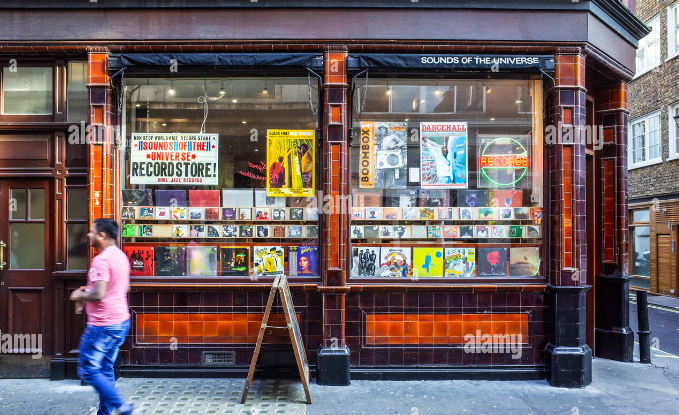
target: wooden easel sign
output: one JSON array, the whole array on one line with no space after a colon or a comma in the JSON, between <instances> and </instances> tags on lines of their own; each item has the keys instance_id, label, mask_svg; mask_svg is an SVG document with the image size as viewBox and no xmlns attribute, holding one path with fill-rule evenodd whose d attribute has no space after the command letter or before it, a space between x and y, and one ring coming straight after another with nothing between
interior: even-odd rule
<instances>
[{"instance_id":1,"label":"wooden easel sign","mask_svg":"<svg viewBox=\"0 0 679 415\"><path fill-rule=\"evenodd\" d=\"M273 282L260 329L255 349L241 398L241 404L245 403L251 383L253 379L255 367L261 348L264 335L267 328L282 329L287 329L289 333L299 372L306 396L307 403L311 404L312 402L309 390L309 368L298 322L296 316L291 294L286 276L277 276ZM282 306L284 310L287 326L285 327L269 326L268 323L273 303L277 293L280 295Z\"/></svg>"}]
</instances>

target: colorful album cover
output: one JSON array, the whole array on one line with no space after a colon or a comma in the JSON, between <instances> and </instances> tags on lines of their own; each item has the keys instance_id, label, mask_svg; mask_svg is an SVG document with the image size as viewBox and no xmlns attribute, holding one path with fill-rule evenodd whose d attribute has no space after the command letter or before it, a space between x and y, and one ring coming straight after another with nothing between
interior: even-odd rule
<instances>
[{"instance_id":1,"label":"colorful album cover","mask_svg":"<svg viewBox=\"0 0 679 415\"><path fill-rule=\"evenodd\" d=\"M188 237L188 229L187 225L173 225L173 229L172 236L175 237Z\"/></svg>"},{"instance_id":2,"label":"colorful album cover","mask_svg":"<svg viewBox=\"0 0 679 415\"><path fill-rule=\"evenodd\" d=\"M492 225L491 228L491 237L496 238L506 238L507 236L506 226L504 225Z\"/></svg>"},{"instance_id":3,"label":"colorful album cover","mask_svg":"<svg viewBox=\"0 0 679 415\"><path fill-rule=\"evenodd\" d=\"M240 237L246 238L250 238L253 237L253 226L251 225L240 225L239 229L239 233Z\"/></svg>"},{"instance_id":4,"label":"colorful album cover","mask_svg":"<svg viewBox=\"0 0 679 415\"><path fill-rule=\"evenodd\" d=\"M530 218L534 220L539 220L543 219L543 208L541 207L532 207L534 208L530 208Z\"/></svg>"},{"instance_id":5,"label":"colorful album cover","mask_svg":"<svg viewBox=\"0 0 679 415\"><path fill-rule=\"evenodd\" d=\"M529 238L537 238L541 237L541 230L539 225L526 225L525 229L526 237Z\"/></svg>"},{"instance_id":6,"label":"colorful album cover","mask_svg":"<svg viewBox=\"0 0 679 415\"><path fill-rule=\"evenodd\" d=\"M438 211L439 216L438 218L442 220L447 220L452 219L452 217L451 208L439 208Z\"/></svg>"},{"instance_id":7,"label":"colorful album cover","mask_svg":"<svg viewBox=\"0 0 679 415\"><path fill-rule=\"evenodd\" d=\"M413 277L443 277L444 273L444 257L442 248L417 248L413 248Z\"/></svg>"},{"instance_id":8,"label":"colorful album cover","mask_svg":"<svg viewBox=\"0 0 679 415\"><path fill-rule=\"evenodd\" d=\"M499 216L500 220L509 220L513 219L513 209L511 208L499 208Z\"/></svg>"},{"instance_id":9,"label":"colorful album cover","mask_svg":"<svg viewBox=\"0 0 679 415\"><path fill-rule=\"evenodd\" d=\"M192 276L217 276L217 247L205 246L187 246L187 275Z\"/></svg>"},{"instance_id":10,"label":"colorful album cover","mask_svg":"<svg viewBox=\"0 0 679 415\"><path fill-rule=\"evenodd\" d=\"M273 236L277 238L284 238L285 236L285 226L281 225L277 225L273 226Z\"/></svg>"},{"instance_id":11,"label":"colorful album cover","mask_svg":"<svg viewBox=\"0 0 679 415\"><path fill-rule=\"evenodd\" d=\"M318 276L318 247L314 246L289 246L288 251L289 275L292 276Z\"/></svg>"},{"instance_id":12,"label":"colorful album cover","mask_svg":"<svg viewBox=\"0 0 679 415\"><path fill-rule=\"evenodd\" d=\"M427 226L427 237L430 238L441 238L441 226L437 225Z\"/></svg>"},{"instance_id":13,"label":"colorful album cover","mask_svg":"<svg viewBox=\"0 0 679 415\"><path fill-rule=\"evenodd\" d=\"M405 189L407 185L407 123L362 121L360 125L362 151L359 162L363 167L359 173L360 188L365 189L371 188L380 189Z\"/></svg>"},{"instance_id":14,"label":"colorful album cover","mask_svg":"<svg viewBox=\"0 0 679 415\"><path fill-rule=\"evenodd\" d=\"M503 277L507 276L508 256L507 248L479 248L478 257L478 277Z\"/></svg>"},{"instance_id":15,"label":"colorful album cover","mask_svg":"<svg viewBox=\"0 0 679 415\"><path fill-rule=\"evenodd\" d=\"M149 225L145 224L144 225L140 225L139 229L141 238L142 237L152 237L153 235L153 225Z\"/></svg>"},{"instance_id":16,"label":"colorful album cover","mask_svg":"<svg viewBox=\"0 0 679 415\"><path fill-rule=\"evenodd\" d=\"M420 219L423 220L433 220L434 218L434 209L432 208L420 208Z\"/></svg>"},{"instance_id":17,"label":"colorful album cover","mask_svg":"<svg viewBox=\"0 0 679 415\"><path fill-rule=\"evenodd\" d=\"M384 219L387 220L397 220L398 218L398 209L396 208L391 207L389 208L384 208L383 211Z\"/></svg>"},{"instance_id":18,"label":"colorful album cover","mask_svg":"<svg viewBox=\"0 0 679 415\"><path fill-rule=\"evenodd\" d=\"M269 208L261 208L257 207L259 208L255 208L255 220L270 220L270 213Z\"/></svg>"},{"instance_id":19,"label":"colorful album cover","mask_svg":"<svg viewBox=\"0 0 679 415\"><path fill-rule=\"evenodd\" d=\"M459 208L459 219L462 220L471 220L475 219L475 213L476 213L475 209L463 207Z\"/></svg>"},{"instance_id":20,"label":"colorful album cover","mask_svg":"<svg viewBox=\"0 0 679 415\"><path fill-rule=\"evenodd\" d=\"M267 130L267 168L266 172L267 182L266 195L275 197L294 196L313 196L315 187L315 130Z\"/></svg>"},{"instance_id":21,"label":"colorful album cover","mask_svg":"<svg viewBox=\"0 0 679 415\"><path fill-rule=\"evenodd\" d=\"M204 216L206 220L219 220L220 210L219 208L205 208L204 212Z\"/></svg>"},{"instance_id":22,"label":"colorful album cover","mask_svg":"<svg viewBox=\"0 0 679 415\"><path fill-rule=\"evenodd\" d=\"M478 209L478 219L481 220L491 220L495 219L495 213L496 209L491 207L482 207Z\"/></svg>"},{"instance_id":23,"label":"colorful album cover","mask_svg":"<svg viewBox=\"0 0 679 415\"><path fill-rule=\"evenodd\" d=\"M397 225L393 227L393 237L396 238L407 238L408 236L408 227L399 225Z\"/></svg>"},{"instance_id":24,"label":"colorful album cover","mask_svg":"<svg viewBox=\"0 0 679 415\"><path fill-rule=\"evenodd\" d=\"M413 207L409 207L407 208L403 208L402 211L403 220L416 220L418 215L418 209Z\"/></svg>"},{"instance_id":25,"label":"colorful album cover","mask_svg":"<svg viewBox=\"0 0 679 415\"><path fill-rule=\"evenodd\" d=\"M250 247L220 247L221 265L221 275L226 276L250 276Z\"/></svg>"},{"instance_id":26,"label":"colorful album cover","mask_svg":"<svg viewBox=\"0 0 679 415\"><path fill-rule=\"evenodd\" d=\"M362 277L372 278L373 277L381 277L380 260L380 247L370 246L352 247L352 263L351 276L359 278Z\"/></svg>"},{"instance_id":27,"label":"colorful album cover","mask_svg":"<svg viewBox=\"0 0 679 415\"><path fill-rule=\"evenodd\" d=\"M512 238L522 238L523 236L523 226L521 225L510 225L509 228L509 237Z\"/></svg>"},{"instance_id":28,"label":"colorful album cover","mask_svg":"<svg viewBox=\"0 0 679 415\"><path fill-rule=\"evenodd\" d=\"M400 277L409 278L413 276L411 253L411 248L407 247L382 247L380 254L380 261L381 277Z\"/></svg>"},{"instance_id":29,"label":"colorful album cover","mask_svg":"<svg viewBox=\"0 0 679 415\"><path fill-rule=\"evenodd\" d=\"M488 207L489 200L488 199L488 190L457 190L457 207Z\"/></svg>"},{"instance_id":30,"label":"colorful album cover","mask_svg":"<svg viewBox=\"0 0 679 415\"><path fill-rule=\"evenodd\" d=\"M421 189L419 192L419 207L446 207L450 206L450 190L434 189Z\"/></svg>"},{"instance_id":31,"label":"colorful album cover","mask_svg":"<svg viewBox=\"0 0 679 415\"><path fill-rule=\"evenodd\" d=\"M445 248L445 277L460 277L464 278L475 277L477 273L477 266L476 261L475 248Z\"/></svg>"},{"instance_id":32,"label":"colorful album cover","mask_svg":"<svg viewBox=\"0 0 679 415\"><path fill-rule=\"evenodd\" d=\"M189 219L192 220L203 220L203 208L189 208Z\"/></svg>"},{"instance_id":33,"label":"colorful album cover","mask_svg":"<svg viewBox=\"0 0 679 415\"><path fill-rule=\"evenodd\" d=\"M255 246L253 255L254 269L254 275L259 277L284 275L284 247L280 246Z\"/></svg>"},{"instance_id":34,"label":"colorful album cover","mask_svg":"<svg viewBox=\"0 0 679 415\"><path fill-rule=\"evenodd\" d=\"M477 225L475 228L476 237L479 238L488 238L490 235L490 231L489 226L485 225Z\"/></svg>"},{"instance_id":35,"label":"colorful album cover","mask_svg":"<svg viewBox=\"0 0 679 415\"><path fill-rule=\"evenodd\" d=\"M136 217L136 208L134 207L123 207L122 210L122 219L135 219Z\"/></svg>"},{"instance_id":36,"label":"colorful album cover","mask_svg":"<svg viewBox=\"0 0 679 415\"><path fill-rule=\"evenodd\" d=\"M131 246L124 246L123 249L129 260L131 269L130 274L132 276L154 276L154 264L153 260L154 256L154 247Z\"/></svg>"},{"instance_id":37,"label":"colorful album cover","mask_svg":"<svg viewBox=\"0 0 679 415\"><path fill-rule=\"evenodd\" d=\"M288 237L295 238L302 238L302 226L300 225L290 225L292 226L288 226Z\"/></svg>"},{"instance_id":38,"label":"colorful album cover","mask_svg":"<svg viewBox=\"0 0 679 415\"><path fill-rule=\"evenodd\" d=\"M219 190L189 190L189 205L192 207L217 207L221 206L220 199L220 194Z\"/></svg>"},{"instance_id":39,"label":"colorful album cover","mask_svg":"<svg viewBox=\"0 0 679 415\"><path fill-rule=\"evenodd\" d=\"M123 205L130 206L154 206L153 197L153 191L149 189L144 190L132 189L123 189L122 192L123 201Z\"/></svg>"},{"instance_id":40,"label":"colorful album cover","mask_svg":"<svg viewBox=\"0 0 679 415\"><path fill-rule=\"evenodd\" d=\"M306 238L318 238L318 226L316 225L310 225L306 226Z\"/></svg>"},{"instance_id":41,"label":"colorful album cover","mask_svg":"<svg viewBox=\"0 0 679 415\"><path fill-rule=\"evenodd\" d=\"M253 189L222 189L223 207L230 207L234 208L247 207L254 207L254 196Z\"/></svg>"},{"instance_id":42,"label":"colorful album cover","mask_svg":"<svg viewBox=\"0 0 679 415\"><path fill-rule=\"evenodd\" d=\"M141 208L140 209L140 219L153 219L154 217L154 208L147 207L143 207Z\"/></svg>"},{"instance_id":43,"label":"colorful album cover","mask_svg":"<svg viewBox=\"0 0 679 415\"><path fill-rule=\"evenodd\" d=\"M123 224L122 229L122 237L136 237L137 235L137 225L133 224Z\"/></svg>"},{"instance_id":44,"label":"colorful album cover","mask_svg":"<svg viewBox=\"0 0 679 415\"><path fill-rule=\"evenodd\" d=\"M467 126L466 122L421 122L420 127L420 182L423 189L430 188L453 189L457 188L466 189L468 185L468 161Z\"/></svg>"},{"instance_id":45,"label":"colorful album cover","mask_svg":"<svg viewBox=\"0 0 679 415\"><path fill-rule=\"evenodd\" d=\"M175 207L177 208L172 208L172 219L175 220L183 220L187 219L187 208L183 207Z\"/></svg>"},{"instance_id":46,"label":"colorful album cover","mask_svg":"<svg viewBox=\"0 0 679 415\"><path fill-rule=\"evenodd\" d=\"M184 276L186 273L185 258L185 247L174 247L162 246L155 249L155 272L156 276Z\"/></svg>"},{"instance_id":47,"label":"colorful album cover","mask_svg":"<svg viewBox=\"0 0 679 415\"><path fill-rule=\"evenodd\" d=\"M475 236L474 231L474 226L470 225L461 225L460 228L460 237L463 238L472 238Z\"/></svg>"},{"instance_id":48,"label":"colorful album cover","mask_svg":"<svg viewBox=\"0 0 679 415\"><path fill-rule=\"evenodd\" d=\"M239 208L239 220L252 220L252 209L250 208Z\"/></svg>"},{"instance_id":49,"label":"colorful album cover","mask_svg":"<svg viewBox=\"0 0 679 415\"><path fill-rule=\"evenodd\" d=\"M276 208L272 209L272 220L286 220L286 209L282 208Z\"/></svg>"},{"instance_id":50,"label":"colorful album cover","mask_svg":"<svg viewBox=\"0 0 679 415\"><path fill-rule=\"evenodd\" d=\"M217 225L206 225L206 237L211 238L218 238L220 235L219 230L219 226Z\"/></svg>"},{"instance_id":51,"label":"colorful album cover","mask_svg":"<svg viewBox=\"0 0 679 415\"><path fill-rule=\"evenodd\" d=\"M290 220L304 220L303 215L304 209L302 208L291 208L290 211Z\"/></svg>"},{"instance_id":52,"label":"colorful album cover","mask_svg":"<svg viewBox=\"0 0 679 415\"><path fill-rule=\"evenodd\" d=\"M514 208L514 219L519 220L529 220L530 218L530 213L531 209L530 208L518 207L519 208Z\"/></svg>"},{"instance_id":53,"label":"colorful album cover","mask_svg":"<svg viewBox=\"0 0 679 415\"><path fill-rule=\"evenodd\" d=\"M188 207L187 196L185 190L156 190L155 193L157 206L180 207Z\"/></svg>"},{"instance_id":54,"label":"colorful album cover","mask_svg":"<svg viewBox=\"0 0 679 415\"><path fill-rule=\"evenodd\" d=\"M319 212L318 208L312 207L311 208L307 208L307 220L312 221L318 221L319 219Z\"/></svg>"},{"instance_id":55,"label":"colorful album cover","mask_svg":"<svg viewBox=\"0 0 679 415\"><path fill-rule=\"evenodd\" d=\"M277 207L286 207L286 198L282 197L267 196L267 189L261 188L263 189L255 189L255 207L270 207L268 208Z\"/></svg>"},{"instance_id":56,"label":"colorful album cover","mask_svg":"<svg viewBox=\"0 0 679 415\"><path fill-rule=\"evenodd\" d=\"M361 239L364 238L364 226L351 225L351 238L357 239Z\"/></svg>"},{"instance_id":57,"label":"colorful album cover","mask_svg":"<svg viewBox=\"0 0 679 415\"><path fill-rule=\"evenodd\" d=\"M535 276L539 275L540 262L539 249L538 247L512 247L510 250L510 276L515 277Z\"/></svg>"},{"instance_id":58,"label":"colorful album cover","mask_svg":"<svg viewBox=\"0 0 679 415\"><path fill-rule=\"evenodd\" d=\"M444 225L443 228L443 237L446 238L458 238L459 236L459 226L457 225Z\"/></svg>"},{"instance_id":59,"label":"colorful album cover","mask_svg":"<svg viewBox=\"0 0 679 415\"><path fill-rule=\"evenodd\" d=\"M369 226L365 226L364 228L364 232L365 238L370 239L375 239L380 237L379 234L379 226L375 226L371 225Z\"/></svg>"},{"instance_id":60,"label":"colorful album cover","mask_svg":"<svg viewBox=\"0 0 679 415\"><path fill-rule=\"evenodd\" d=\"M168 207L155 207L155 219L160 220L169 220L171 217L170 212L170 208Z\"/></svg>"},{"instance_id":61,"label":"colorful album cover","mask_svg":"<svg viewBox=\"0 0 679 415\"><path fill-rule=\"evenodd\" d=\"M384 239L387 238L392 238L393 236L393 226L391 225L383 225L385 226L380 226L379 235L379 237Z\"/></svg>"},{"instance_id":62,"label":"colorful album cover","mask_svg":"<svg viewBox=\"0 0 679 415\"><path fill-rule=\"evenodd\" d=\"M271 230L269 225L257 225L255 229L257 239L258 238L268 238L270 235Z\"/></svg>"},{"instance_id":63,"label":"colorful album cover","mask_svg":"<svg viewBox=\"0 0 679 415\"><path fill-rule=\"evenodd\" d=\"M352 219L358 220L362 220L365 219L365 208L361 207L352 207L351 210Z\"/></svg>"},{"instance_id":64,"label":"colorful album cover","mask_svg":"<svg viewBox=\"0 0 679 415\"><path fill-rule=\"evenodd\" d=\"M489 190L490 202L491 206L496 207L521 207L523 204L523 190Z\"/></svg>"},{"instance_id":65,"label":"colorful album cover","mask_svg":"<svg viewBox=\"0 0 679 415\"><path fill-rule=\"evenodd\" d=\"M427 227L423 225L413 225L415 226L411 226L411 237L414 239L423 239L427 237Z\"/></svg>"},{"instance_id":66,"label":"colorful album cover","mask_svg":"<svg viewBox=\"0 0 679 415\"><path fill-rule=\"evenodd\" d=\"M379 220L380 218L380 208L368 207L365 210L366 219L371 220Z\"/></svg>"},{"instance_id":67,"label":"colorful album cover","mask_svg":"<svg viewBox=\"0 0 679 415\"><path fill-rule=\"evenodd\" d=\"M222 229L222 233L223 237L230 238L234 238L238 237L238 226L236 225L223 225Z\"/></svg>"},{"instance_id":68,"label":"colorful album cover","mask_svg":"<svg viewBox=\"0 0 679 415\"><path fill-rule=\"evenodd\" d=\"M236 209L234 208L223 208L222 211L222 220L231 220L229 221L237 220L236 215Z\"/></svg>"}]
</instances>

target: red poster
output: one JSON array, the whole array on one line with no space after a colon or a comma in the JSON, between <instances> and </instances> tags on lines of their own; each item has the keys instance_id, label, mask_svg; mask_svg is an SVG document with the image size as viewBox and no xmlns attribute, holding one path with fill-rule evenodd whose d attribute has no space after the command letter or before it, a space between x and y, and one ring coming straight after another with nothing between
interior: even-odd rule
<instances>
[{"instance_id":1,"label":"red poster","mask_svg":"<svg viewBox=\"0 0 679 415\"><path fill-rule=\"evenodd\" d=\"M219 190L189 190L189 205L192 207L217 207L221 206L220 201L220 194Z\"/></svg>"}]
</instances>

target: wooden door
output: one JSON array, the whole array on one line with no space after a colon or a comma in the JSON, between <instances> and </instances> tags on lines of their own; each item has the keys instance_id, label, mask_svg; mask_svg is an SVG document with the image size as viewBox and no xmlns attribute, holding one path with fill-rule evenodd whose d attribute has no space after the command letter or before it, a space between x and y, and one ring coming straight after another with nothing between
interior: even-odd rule
<instances>
[{"instance_id":1,"label":"wooden door","mask_svg":"<svg viewBox=\"0 0 679 415\"><path fill-rule=\"evenodd\" d=\"M675 295L676 293L675 289L677 281L676 245L674 248L675 252L671 252L673 251L672 235L658 235L657 239L658 255L658 292L662 294L671 295Z\"/></svg>"},{"instance_id":2,"label":"wooden door","mask_svg":"<svg viewBox=\"0 0 679 415\"><path fill-rule=\"evenodd\" d=\"M4 263L0 272L0 331L11 336L0 337L0 354L3 354L2 377L19 377L44 375L49 366L49 356L52 352L53 334L53 322L51 317L53 312L52 251L50 242L52 231L52 207L50 203L52 196L49 180L10 180L0 179L0 245ZM12 339L11 346L6 342Z\"/></svg>"}]
</instances>

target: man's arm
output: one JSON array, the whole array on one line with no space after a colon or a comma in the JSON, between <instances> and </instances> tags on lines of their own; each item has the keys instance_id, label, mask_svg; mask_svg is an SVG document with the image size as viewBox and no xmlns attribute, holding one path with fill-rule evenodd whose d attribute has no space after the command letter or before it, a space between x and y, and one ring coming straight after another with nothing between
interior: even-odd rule
<instances>
[{"instance_id":1,"label":"man's arm","mask_svg":"<svg viewBox=\"0 0 679 415\"><path fill-rule=\"evenodd\" d=\"M94 282L93 291L86 292L82 287L76 290L71 294L70 299L72 301L98 302L104 299L107 290L108 282L99 280Z\"/></svg>"}]
</instances>

